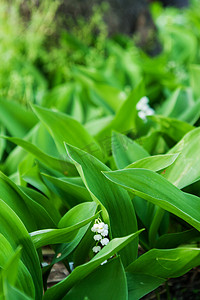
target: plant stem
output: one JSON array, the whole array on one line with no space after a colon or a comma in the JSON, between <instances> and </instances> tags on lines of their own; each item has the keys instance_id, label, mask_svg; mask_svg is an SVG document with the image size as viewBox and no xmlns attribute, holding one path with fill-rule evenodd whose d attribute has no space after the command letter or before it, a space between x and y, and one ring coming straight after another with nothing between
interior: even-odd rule
<instances>
[{"instance_id":1,"label":"plant stem","mask_svg":"<svg viewBox=\"0 0 200 300\"><path fill-rule=\"evenodd\" d=\"M148 226L150 226L152 218L153 214L154 216L155 207L156 207L153 203L149 202L148 201L147 208L147 214L146 214L148 218Z\"/></svg>"},{"instance_id":2,"label":"plant stem","mask_svg":"<svg viewBox=\"0 0 200 300\"><path fill-rule=\"evenodd\" d=\"M169 289L168 283L166 280L165 284L167 296L167 300L171 300L171 297Z\"/></svg>"},{"instance_id":3,"label":"plant stem","mask_svg":"<svg viewBox=\"0 0 200 300\"><path fill-rule=\"evenodd\" d=\"M149 234L149 240L150 246L151 248L155 246L156 236L161 222L163 218L165 212L166 211L159 207L158 207L153 219L153 220L150 227Z\"/></svg>"},{"instance_id":4,"label":"plant stem","mask_svg":"<svg viewBox=\"0 0 200 300\"><path fill-rule=\"evenodd\" d=\"M155 291L157 300L161 300L160 299L159 289L156 289Z\"/></svg>"}]
</instances>

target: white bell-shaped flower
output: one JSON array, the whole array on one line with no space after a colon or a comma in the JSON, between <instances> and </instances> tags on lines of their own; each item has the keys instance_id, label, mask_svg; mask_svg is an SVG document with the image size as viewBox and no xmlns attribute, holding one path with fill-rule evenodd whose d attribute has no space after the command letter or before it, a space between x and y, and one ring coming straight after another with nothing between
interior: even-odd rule
<instances>
[{"instance_id":1,"label":"white bell-shaped flower","mask_svg":"<svg viewBox=\"0 0 200 300\"><path fill-rule=\"evenodd\" d=\"M94 253L98 253L101 249L101 247L99 246L94 246L92 249L92 250Z\"/></svg>"}]
</instances>

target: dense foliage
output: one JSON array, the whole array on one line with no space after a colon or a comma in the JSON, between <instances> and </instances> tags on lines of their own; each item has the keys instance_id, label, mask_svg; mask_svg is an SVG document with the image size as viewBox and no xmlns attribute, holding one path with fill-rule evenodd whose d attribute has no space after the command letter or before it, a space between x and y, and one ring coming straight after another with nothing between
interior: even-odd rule
<instances>
[{"instance_id":1,"label":"dense foliage","mask_svg":"<svg viewBox=\"0 0 200 300\"><path fill-rule=\"evenodd\" d=\"M102 8L96 8L89 24L82 20L69 31L56 29L59 23L55 16L59 4L55 1L44 0L40 6L28 6L20 1L14 1L14 6L2 0L0 6L0 135L0 299L96 300L101 299L137 300L155 289L170 278L179 277L200 264L199 232L200 228L200 195L199 191L200 165L199 151L200 141L199 119L200 115L200 5L194 0L189 8L181 11L174 8L163 9L157 3L151 7L163 50L158 56L150 57L134 45L134 39L123 36L107 37L102 17ZM47 279L53 265L62 261L70 274L62 281L47 290ZM55 254L50 265L43 261L42 248L49 245ZM143 251L138 256L138 244ZM93 35L98 26L99 35Z\"/></svg>"}]
</instances>

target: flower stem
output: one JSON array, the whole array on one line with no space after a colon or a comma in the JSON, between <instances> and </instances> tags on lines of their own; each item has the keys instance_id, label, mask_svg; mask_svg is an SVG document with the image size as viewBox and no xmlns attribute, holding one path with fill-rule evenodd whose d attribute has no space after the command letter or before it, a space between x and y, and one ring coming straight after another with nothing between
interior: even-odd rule
<instances>
[{"instance_id":1,"label":"flower stem","mask_svg":"<svg viewBox=\"0 0 200 300\"><path fill-rule=\"evenodd\" d=\"M155 246L156 238L159 227L162 220L165 212L166 211L159 207L158 207L156 212L155 214L149 230L149 240L150 246L151 248Z\"/></svg>"}]
</instances>

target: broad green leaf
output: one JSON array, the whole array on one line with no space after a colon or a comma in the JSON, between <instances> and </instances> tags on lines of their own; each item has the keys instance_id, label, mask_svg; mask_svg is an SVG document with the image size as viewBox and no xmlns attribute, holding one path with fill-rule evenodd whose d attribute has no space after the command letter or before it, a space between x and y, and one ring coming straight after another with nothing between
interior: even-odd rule
<instances>
[{"instance_id":1,"label":"broad green leaf","mask_svg":"<svg viewBox=\"0 0 200 300\"><path fill-rule=\"evenodd\" d=\"M33 129L34 130L30 131L30 135L28 139L25 139L28 141L33 144L43 152L48 155L55 158L60 159L60 156L53 138L43 123L39 122Z\"/></svg>"},{"instance_id":2,"label":"broad green leaf","mask_svg":"<svg viewBox=\"0 0 200 300\"><path fill-rule=\"evenodd\" d=\"M7 281L6 283L5 281L4 286L6 297L2 300L6 299L4 300L14 300L12 299L19 300L33 300L34 298L28 296L24 293L22 292L18 289L13 286L11 286ZM1 296L1 293L0 295L0 299L2 299Z\"/></svg>"},{"instance_id":3,"label":"broad green leaf","mask_svg":"<svg viewBox=\"0 0 200 300\"><path fill-rule=\"evenodd\" d=\"M63 157L66 157L66 153L64 145L64 141L78 147L82 148L87 149L88 152L92 153L99 158L103 157L101 149L99 145L95 140L85 129L80 123L71 117L66 114L49 110L38 106L33 106L34 111L38 117L44 124L52 135L54 139L58 149Z\"/></svg>"},{"instance_id":4,"label":"broad green leaf","mask_svg":"<svg viewBox=\"0 0 200 300\"><path fill-rule=\"evenodd\" d=\"M144 96L144 87L143 83L140 83L131 93L124 103L122 104L120 108L117 112L114 118L103 130L98 133L96 137L101 144L105 143L105 138L109 144L108 140L111 135L113 129L114 130L123 133L127 132L128 131L137 132L136 126L136 122L135 122L137 114L136 106L137 102L141 99L142 96Z\"/></svg>"},{"instance_id":5,"label":"broad green leaf","mask_svg":"<svg viewBox=\"0 0 200 300\"><path fill-rule=\"evenodd\" d=\"M32 169L35 164L35 166L36 170L38 167L38 162L36 161L35 160L34 156L29 153L22 159L22 160L18 165L17 170L18 171L11 175L9 177L13 182L19 186L19 185L23 186L27 186L27 182L23 179L23 175L27 172Z\"/></svg>"},{"instance_id":6,"label":"broad green leaf","mask_svg":"<svg viewBox=\"0 0 200 300\"><path fill-rule=\"evenodd\" d=\"M7 177L2 173L0 173L0 179L1 197L15 212L20 218L28 229L29 230L33 229L33 230L37 228L36 224L29 206L28 203L27 204L19 193L17 186L16 185L16 189L12 187L14 187L15 186L13 182Z\"/></svg>"},{"instance_id":7,"label":"broad green leaf","mask_svg":"<svg viewBox=\"0 0 200 300\"><path fill-rule=\"evenodd\" d=\"M107 47L106 47L108 50L110 55L110 59L108 59L107 74L109 75L109 79L112 75L114 81L115 80L118 79L119 84L123 86L127 83L127 79L131 86L136 86L141 80L142 75L141 72L142 72L141 67L138 61L138 48L137 50L134 46L134 51L127 51L125 50L121 47L119 42L116 42L110 39L107 42ZM124 36L122 39L122 45L124 41ZM114 66L113 64L113 58L115 62ZM133 47L133 45L130 46Z\"/></svg>"},{"instance_id":8,"label":"broad green leaf","mask_svg":"<svg viewBox=\"0 0 200 300\"><path fill-rule=\"evenodd\" d=\"M7 262L8 258L12 255L14 251L11 246L10 244L4 236L0 233L0 267L1 269L6 262Z\"/></svg>"},{"instance_id":9,"label":"broad green leaf","mask_svg":"<svg viewBox=\"0 0 200 300\"><path fill-rule=\"evenodd\" d=\"M23 139L29 143L33 143L37 149L39 148L42 152L50 156L50 157L57 158L58 161L62 160L60 159L58 151L52 137L51 136L43 124L40 123L31 129ZM5 161L3 170L7 175L11 175L12 174L18 170L18 167L21 161L25 159L26 155L27 157L29 153L20 146L16 146L9 154ZM38 151L34 152L35 158L37 153L37 152Z\"/></svg>"},{"instance_id":10,"label":"broad green leaf","mask_svg":"<svg viewBox=\"0 0 200 300\"><path fill-rule=\"evenodd\" d=\"M139 274L126 272L127 277L128 289L128 299L131 300L138 300L158 287L165 281L165 280L166 279L157 277L144 274Z\"/></svg>"},{"instance_id":11,"label":"broad green leaf","mask_svg":"<svg viewBox=\"0 0 200 300\"><path fill-rule=\"evenodd\" d=\"M16 172L17 172L19 165L28 155L28 153L22 148L18 146L13 149L13 150L9 152L9 154L6 159L4 163L3 170L5 174L9 176L10 175ZM31 138L36 129L37 129L38 125L36 125L33 129L28 132L26 136L23 137L23 139L28 141L32 139ZM1 140L6 141L3 137L6 135L2 135L1 138Z\"/></svg>"},{"instance_id":12,"label":"broad green leaf","mask_svg":"<svg viewBox=\"0 0 200 300\"><path fill-rule=\"evenodd\" d=\"M57 224L61 218L61 215L57 207L56 208L55 197L53 197L53 196L49 198L45 197L42 193L39 192L34 189L26 187L20 186L19 187L20 189L32 199L43 207L47 212L56 225Z\"/></svg>"},{"instance_id":13,"label":"broad green leaf","mask_svg":"<svg viewBox=\"0 0 200 300\"><path fill-rule=\"evenodd\" d=\"M157 113L167 117L173 117L171 116L173 113L173 109L174 111L176 104L177 106L177 101L180 95L181 89L179 88L177 88L170 96L167 100L164 101L162 106L158 109Z\"/></svg>"},{"instance_id":14,"label":"broad green leaf","mask_svg":"<svg viewBox=\"0 0 200 300\"><path fill-rule=\"evenodd\" d=\"M90 258L90 260L93 253L91 250L96 244L96 243L94 240L94 234L91 230L92 226L91 226L86 232L85 234L73 253L73 257L74 267L76 267L83 264L88 261L88 258ZM95 223L91 224L92 225L94 224Z\"/></svg>"},{"instance_id":15,"label":"broad green leaf","mask_svg":"<svg viewBox=\"0 0 200 300\"><path fill-rule=\"evenodd\" d=\"M148 228L148 220L149 222L148 214L148 202L143 199L137 196L134 196L134 198L132 200L136 213L137 217L141 220L143 225L147 228ZM155 206L151 203L150 204L151 206ZM152 208L152 209L154 213L154 208ZM152 214L150 214L151 216L152 219Z\"/></svg>"},{"instance_id":16,"label":"broad green leaf","mask_svg":"<svg viewBox=\"0 0 200 300\"><path fill-rule=\"evenodd\" d=\"M196 248L180 248L182 247L174 249L154 249L150 250L141 256L127 268L127 271L133 274L144 274L148 275L167 279L168 278L172 277L172 278L181 276L187 272L194 267L199 265L200 261L200 249Z\"/></svg>"},{"instance_id":17,"label":"broad green leaf","mask_svg":"<svg viewBox=\"0 0 200 300\"><path fill-rule=\"evenodd\" d=\"M194 65L190 65L190 81L192 89L193 89L194 95L196 98L200 98L200 94L199 90L200 82L199 78L200 72L200 66L198 65L192 64Z\"/></svg>"},{"instance_id":18,"label":"broad green leaf","mask_svg":"<svg viewBox=\"0 0 200 300\"><path fill-rule=\"evenodd\" d=\"M103 102L106 102L107 106L108 104L109 106L113 112L116 112L124 102L124 96L121 91L117 88L106 84L98 83L93 83L93 85L92 87L98 95L99 95ZM126 99L126 94L125 97Z\"/></svg>"},{"instance_id":19,"label":"broad green leaf","mask_svg":"<svg viewBox=\"0 0 200 300\"><path fill-rule=\"evenodd\" d=\"M15 136L22 137L37 123L37 119L32 112L27 110L21 105L16 102L10 100L0 99L0 116L1 122L7 129L11 135Z\"/></svg>"},{"instance_id":20,"label":"broad green leaf","mask_svg":"<svg viewBox=\"0 0 200 300\"><path fill-rule=\"evenodd\" d=\"M150 116L148 117L160 126L160 130L171 138L176 141L178 141L188 132L194 129L195 128L191 125L185 122L172 118L165 117L160 115L153 115L155 116Z\"/></svg>"},{"instance_id":21,"label":"broad green leaf","mask_svg":"<svg viewBox=\"0 0 200 300\"><path fill-rule=\"evenodd\" d=\"M111 113L109 114L113 114L120 106L124 99L120 89L117 88L112 85L108 84L107 83L100 72L94 74L93 70L88 70L88 68L80 67L80 65L77 69L77 67L73 68L74 76L75 74L76 79L81 82L83 86L87 88L91 99L94 104L99 107L103 107L105 111Z\"/></svg>"},{"instance_id":22,"label":"broad green leaf","mask_svg":"<svg viewBox=\"0 0 200 300\"><path fill-rule=\"evenodd\" d=\"M87 67L79 65L73 68L74 73L76 72L82 74L84 76L85 80L84 84L85 83L87 79L87 82L91 85L93 85L93 82L95 82L105 83L109 80L101 70L98 70L92 67ZM88 48L84 50L87 52L89 51L89 48Z\"/></svg>"},{"instance_id":23,"label":"broad green leaf","mask_svg":"<svg viewBox=\"0 0 200 300\"><path fill-rule=\"evenodd\" d=\"M168 211L176 215L184 220L194 227L198 230L200 230L200 198L196 196L189 194L185 193L181 191L162 176L149 170L141 169L125 169L127 170L122 170L110 172L104 172L105 176L113 182L118 184L128 190L133 192L136 195L152 203L157 205L163 209Z\"/></svg>"},{"instance_id":24,"label":"broad green leaf","mask_svg":"<svg viewBox=\"0 0 200 300\"><path fill-rule=\"evenodd\" d=\"M180 120L188 123L192 125L198 120L200 113L199 109L200 107L200 101L196 102L194 101L191 88L183 89L178 88L172 94L169 99L165 100L163 104L160 109L156 111L159 114Z\"/></svg>"},{"instance_id":25,"label":"broad green leaf","mask_svg":"<svg viewBox=\"0 0 200 300\"><path fill-rule=\"evenodd\" d=\"M71 99L72 94L74 91L74 83L70 83L68 82L54 87L49 91L46 94L43 100L43 106L47 107L51 107L52 105L55 107L60 111L64 112L66 111L68 106Z\"/></svg>"},{"instance_id":26,"label":"broad green leaf","mask_svg":"<svg viewBox=\"0 0 200 300\"><path fill-rule=\"evenodd\" d=\"M147 152L151 154L155 154L156 147L158 143L161 138L162 134L160 131L154 130L145 136L139 137L141 138L136 139L136 142L144 148Z\"/></svg>"},{"instance_id":27,"label":"broad green leaf","mask_svg":"<svg viewBox=\"0 0 200 300\"><path fill-rule=\"evenodd\" d=\"M24 278L22 277L24 274L18 272L19 268L21 261L20 262L21 247L18 247L14 254L11 257L7 262L3 269L0 273L0 278L2 275L3 286L2 291L3 289L3 299L10 299L10 300L18 298L19 300L19 295L21 295L21 299L33 299L35 293L31 294L32 298L31 298L25 294L24 293L23 289L19 290L17 287L17 283L20 283L20 287L23 287L24 284L29 285L29 289L30 287L30 281L32 284L32 279L29 273L29 277ZM26 279L26 282L24 282L24 279ZM30 291L28 291L28 294L30 294ZM13 297L16 296L16 298Z\"/></svg>"},{"instance_id":28,"label":"broad green leaf","mask_svg":"<svg viewBox=\"0 0 200 300\"><path fill-rule=\"evenodd\" d=\"M0 232L8 241L14 250L20 245L24 248L23 249L21 257L22 261L25 265L30 273L34 283L36 295L36 299L40 300L42 297L42 278L40 265L36 250L32 242L28 232L22 222L12 209L2 200L0 200Z\"/></svg>"},{"instance_id":29,"label":"broad green leaf","mask_svg":"<svg viewBox=\"0 0 200 300\"><path fill-rule=\"evenodd\" d=\"M165 47L172 61L175 61L180 64L185 63L185 62L190 63L194 61L196 55L197 47L197 40L194 34L192 34L191 30L177 24L171 24L167 23L169 24L162 30L162 35L164 39Z\"/></svg>"},{"instance_id":30,"label":"broad green leaf","mask_svg":"<svg viewBox=\"0 0 200 300\"><path fill-rule=\"evenodd\" d=\"M69 155L74 161L79 172L82 178L94 201L103 206L106 210L109 216L110 227L110 231L113 237L119 237L130 234L137 231L137 223L135 213L131 201L129 194L123 189L117 186L106 179L102 173L102 171L109 171L109 168L94 157L83 151L79 149L69 145L66 146ZM123 263L127 265L137 257L137 242L129 244L120 254L122 258ZM103 220L107 222L109 220Z\"/></svg>"},{"instance_id":31,"label":"broad green leaf","mask_svg":"<svg viewBox=\"0 0 200 300\"><path fill-rule=\"evenodd\" d=\"M71 289L63 299L66 300L83 300L86 296L91 300L113 299L118 300L127 300L128 298L126 276L123 267L120 261L119 257L115 258L117 259L113 259L100 267L94 271L88 276L82 280Z\"/></svg>"},{"instance_id":32,"label":"broad green leaf","mask_svg":"<svg viewBox=\"0 0 200 300\"><path fill-rule=\"evenodd\" d=\"M200 100L197 101L199 102L197 102L190 108L186 110L180 115L179 119L192 125L194 125L196 123L200 116Z\"/></svg>"},{"instance_id":33,"label":"broad green leaf","mask_svg":"<svg viewBox=\"0 0 200 300\"><path fill-rule=\"evenodd\" d=\"M83 203L78 205L72 209L67 212L60 221L58 227L61 228L65 228L65 227L74 225L78 222L80 222L85 219L94 216L97 208L97 206L95 202L90 202L86 203ZM78 231L78 232L76 236L71 242L62 244L57 246L55 250L55 255L52 261L51 265L62 260L68 256L76 247L79 243L85 234L88 228L89 228L89 224L88 224L84 226Z\"/></svg>"},{"instance_id":34,"label":"broad green leaf","mask_svg":"<svg viewBox=\"0 0 200 300\"><path fill-rule=\"evenodd\" d=\"M105 117L92 120L86 123L84 126L89 133L93 136L95 136L107 126L108 126L113 119L113 116L109 116L111 115Z\"/></svg>"},{"instance_id":35,"label":"broad green leaf","mask_svg":"<svg viewBox=\"0 0 200 300\"><path fill-rule=\"evenodd\" d=\"M30 233L32 240L36 249L40 248L41 247L53 244L57 244L71 242L75 237L78 231L77 228L73 228L67 229L69 228L65 229L48 229L40 230L33 232Z\"/></svg>"},{"instance_id":36,"label":"broad green leaf","mask_svg":"<svg viewBox=\"0 0 200 300\"><path fill-rule=\"evenodd\" d=\"M175 248L181 245L187 244L195 240L195 241L200 239L200 236L199 231L198 231L194 229L191 229L186 231L173 233L163 234L165 235L160 236L156 242L156 248L162 249L166 249Z\"/></svg>"},{"instance_id":37,"label":"broad green leaf","mask_svg":"<svg viewBox=\"0 0 200 300\"><path fill-rule=\"evenodd\" d=\"M30 167L29 170L22 174L20 174L22 179L27 183L31 185L33 187L37 189L37 190L42 192L45 196L50 197L51 193L43 181L42 176L41 178L40 171L38 165L38 164L35 165Z\"/></svg>"},{"instance_id":38,"label":"broad green leaf","mask_svg":"<svg viewBox=\"0 0 200 300\"><path fill-rule=\"evenodd\" d=\"M73 240L71 242L67 243L62 243L61 245L57 245L56 249L55 250L55 255L52 261L51 265L53 266L53 264L61 261L69 256L75 249L76 252L77 246L81 243L83 238L84 238L87 231L90 226L90 224L89 224L80 228L77 234ZM73 253L73 258L74 256L74 251ZM83 253L82 251L82 255L83 257ZM85 256L84 258L86 258ZM85 263L85 260L84 261Z\"/></svg>"},{"instance_id":39,"label":"broad green leaf","mask_svg":"<svg viewBox=\"0 0 200 300\"><path fill-rule=\"evenodd\" d=\"M35 291L32 279L29 272L25 266L22 262L23 261L19 261L19 267L18 265L19 249L22 249L18 247L15 253L7 239L0 233L0 277L1 279L1 276L3 281L8 280L10 283L10 279L7 277L10 277L9 273L11 273L11 278L12 278L14 274L14 282L16 287L20 290L24 292L28 295L32 297L34 297ZM14 266L13 261L14 259L17 263L15 273L14 270ZM0 287L0 290L4 288Z\"/></svg>"},{"instance_id":40,"label":"broad green leaf","mask_svg":"<svg viewBox=\"0 0 200 300\"><path fill-rule=\"evenodd\" d=\"M173 164L176 160L179 154L166 154L164 155L160 155L150 156L139 160L127 166L126 168L139 168L148 169L156 172L160 170L164 169L169 166Z\"/></svg>"},{"instance_id":41,"label":"broad green leaf","mask_svg":"<svg viewBox=\"0 0 200 300\"><path fill-rule=\"evenodd\" d=\"M63 228L71 226L77 224L81 222L85 219L90 218L92 213L97 209L97 204L94 202L85 202L87 203L82 203L78 205L77 205L68 211L61 219L58 225L59 228Z\"/></svg>"},{"instance_id":42,"label":"broad green leaf","mask_svg":"<svg viewBox=\"0 0 200 300\"><path fill-rule=\"evenodd\" d=\"M17 185L12 182L7 176L0 172L0 180L1 196L2 200L8 204L12 208L22 221L26 227L29 231L35 230L39 228L46 228L50 226L55 227L55 224L46 211L43 207L34 201L20 190Z\"/></svg>"},{"instance_id":43,"label":"broad green leaf","mask_svg":"<svg viewBox=\"0 0 200 300\"><path fill-rule=\"evenodd\" d=\"M62 299L71 288L82 279L83 279L98 267L102 263L118 252L129 243L135 239L141 231L139 231L128 236L120 238L116 238L112 240L96 255L95 255L93 259L86 263L74 269L72 273L70 273L68 277L56 285L47 290L45 294L44 295L44 300L58 300Z\"/></svg>"},{"instance_id":44,"label":"broad green leaf","mask_svg":"<svg viewBox=\"0 0 200 300\"><path fill-rule=\"evenodd\" d=\"M60 196L63 200L63 202L67 202L70 207L71 207L81 202L90 201L91 197L88 191L84 186L84 184L79 184L79 182L72 181L71 178L58 178L42 173L41 175L49 189L52 190Z\"/></svg>"},{"instance_id":45,"label":"broad green leaf","mask_svg":"<svg viewBox=\"0 0 200 300\"><path fill-rule=\"evenodd\" d=\"M184 187L189 185L197 180L200 176L200 159L199 155L200 141L200 128L196 128L185 135L180 142L176 145L168 152L169 154L180 153L174 164L168 167L163 175L167 179L179 188L181 189Z\"/></svg>"},{"instance_id":46,"label":"broad green leaf","mask_svg":"<svg viewBox=\"0 0 200 300\"><path fill-rule=\"evenodd\" d=\"M89 100L97 107L100 107L103 112L107 115L114 115L114 111L106 101L91 87L88 87L87 90ZM88 83L85 85L85 81L83 85L88 86ZM85 80L85 78L84 77L84 82ZM83 78L82 76L81 80ZM89 84L90 86L90 81ZM80 79L80 76L79 77Z\"/></svg>"},{"instance_id":47,"label":"broad green leaf","mask_svg":"<svg viewBox=\"0 0 200 300\"><path fill-rule=\"evenodd\" d=\"M10 141L10 142L14 143L35 156L36 158L49 167L58 171L63 174L68 174L71 176L75 175L77 174L75 169L73 165L69 162L65 160L59 159L56 158L48 155L40 150L39 148L27 141L19 138L9 137L1 136L1 138L3 138Z\"/></svg>"},{"instance_id":48,"label":"broad green leaf","mask_svg":"<svg viewBox=\"0 0 200 300\"><path fill-rule=\"evenodd\" d=\"M6 147L6 143L5 140L0 139L0 162L2 160L3 154ZM5 128L0 122L0 135L6 134L5 133Z\"/></svg>"},{"instance_id":49,"label":"broad green leaf","mask_svg":"<svg viewBox=\"0 0 200 300\"><path fill-rule=\"evenodd\" d=\"M70 111L70 116L72 117L79 122L82 123L84 122L84 116L85 118L84 113L85 113L84 111L83 104L80 97L80 93L76 93L76 95L74 92L73 97L72 105Z\"/></svg>"},{"instance_id":50,"label":"broad green leaf","mask_svg":"<svg viewBox=\"0 0 200 300\"><path fill-rule=\"evenodd\" d=\"M15 285L15 284L17 280L19 265L20 261L21 251L22 249L20 245L7 261L4 265L2 270L1 271L1 275L3 279L3 280L7 280L11 285Z\"/></svg>"},{"instance_id":51,"label":"broad green leaf","mask_svg":"<svg viewBox=\"0 0 200 300\"><path fill-rule=\"evenodd\" d=\"M66 228L58 229L50 229L40 230L30 233L33 242L36 248L39 248L46 245L64 243L70 242L74 239L77 234L79 229L98 217L99 213L98 211L98 213L91 217L85 219L73 225ZM67 221L62 221L65 222Z\"/></svg>"},{"instance_id":52,"label":"broad green leaf","mask_svg":"<svg viewBox=\"0 0 200 300\"><path fill-rule=\"evenodd\" d=\"M116 132L113 132L112 137L112 151L115 162L118 169L121 169L136 161L149 156L149 153L141 146L140 145L124 135Z\"/></svg>"}]
</instances>

